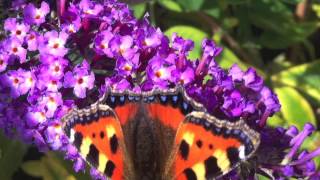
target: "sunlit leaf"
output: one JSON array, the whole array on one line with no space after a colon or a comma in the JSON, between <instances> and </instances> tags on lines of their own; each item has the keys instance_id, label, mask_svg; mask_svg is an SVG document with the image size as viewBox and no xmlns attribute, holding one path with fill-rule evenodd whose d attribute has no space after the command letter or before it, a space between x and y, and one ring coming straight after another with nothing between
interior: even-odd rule
<instances>
[{"instance_id":1,"label":"sunlit leaf","mask_svg":"<svg viewBox=\"0 0 320 180\"><path fill-rule=\"evenodd\" d=\"M238 64L240 68L244 70L248 68L245 64L240 61L240 60L229 48L225 47L224 46L221 56L217 57L217 60L219 64L221 67L226 69L231 67L234 64Z\"/></svg>"},{"instance_id":2,"label":"sunlit leaf","mask_svg":"<svg viewBox=\"0 0 320 180\"><path fill-rule=\"evenodd\" d=\"M272 117L268 118L267 123L268 125L274 127L283 126L285 122L285 120L279 116L278 112L276 115L275 113Z\"/></svg>"},{"instance_id":3,"label":"sunlit leaf","mask_svg":"<svg viewBox=\"0 0 320 180\"><path fill-rule=\"evenodd\" d=\"M171 37L174 32L178 33L178 35L183 37L186 39L190 39L194 41L195 45L194 50L189 54L189 58L194 59L199 58L201 53L201 43L204 38L208 36L205 32L201 31L201 30L191 26L177 25L178 26L174 26L167 30L165 33L167 36Z\"/></svg>"},{"instance_id":4,"label":"sunlit leaf","mask_svg":"<svg viewBox=\"0 0 320 180\"><path fill-rule=\"evenodd\" d=\"M142 4L138 4L131 6L133 10L134 14L134 15L136 18L140 18L145 14L146 10L146 3L140 3Z\"/></svg>"},{"instance_id":5,"label":"sunlit leaf","mask_svg":"<svg viewBox=\"0 0 320 180\"><path fill-rule=\"evenodd\" d=\"M272 79L274 83L279 83L297 88L298 89L315 99L315 102L318 102L320 105L320 60L310 63L301 65L290 68L272 76Z\"/></svg>"},{"instance_id":6,"label":"sunlit leaf","mask_svg":"<svg viewBox=\"0 0 320 180\"><path fill-rule=\"evenodd\" d=\"M182 12L182 8L181 7L177 2L170 0L159 0L159 3L166 8L172 11L181 12Z\"/></svg>"},{"instance_id":7,"label":"sunlit leaf","mask_svg":"<svg viewBox=\"0 0 320 180\"><path fill-rule=\"evenodd\" d=\"M305 123L310 122L315 125L316 121L314 113L308 101L296 90L294 88L285 86L286 87L277 87L274 89L279 99L282 106L281 109L281 113L284 118L288 124L292 125L296 125L299 129L302 129Z\"/></svg>"}]
</instances>

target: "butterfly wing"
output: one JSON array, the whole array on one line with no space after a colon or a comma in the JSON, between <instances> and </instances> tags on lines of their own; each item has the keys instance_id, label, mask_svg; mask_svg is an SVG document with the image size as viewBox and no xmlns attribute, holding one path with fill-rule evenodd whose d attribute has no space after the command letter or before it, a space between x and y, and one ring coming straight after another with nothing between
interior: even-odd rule
<instances>
[{"instance_id":1,"label":"butterfly wing","mask_svg":"<svg viewBox=\"0 0 320 180\"><path fill-rule=\"evenodd\" d=\"M115 113L109 106L96 103L89 108L80 110L74 110L64 117L64 122L65 120L64 130L72 144L76 147L83 158L91 165L107 177L116 180L122 179L124 167L124 158L123 135L119 121Z\"/></svg>"},{"instance_id":2,"label":"butterfly wing","mask_svg":"<svg viewBox=\"0 0 320 180\"><path fill-rule=\"evenodd\" d=\"M239 165L240 162L248 158L256 149L259 144L259 140L260 138L258 133L248 127L242 119L234 123L226 121L219 120L208 114L203 112L193 112L187 115L185 120L178 129L175 141L176 149L173 156L172 161L168 163L172 174L172 171L176 180L190 180L209 179L216 178L227 173L234 168Z\"/></svg>"}]
</instances>

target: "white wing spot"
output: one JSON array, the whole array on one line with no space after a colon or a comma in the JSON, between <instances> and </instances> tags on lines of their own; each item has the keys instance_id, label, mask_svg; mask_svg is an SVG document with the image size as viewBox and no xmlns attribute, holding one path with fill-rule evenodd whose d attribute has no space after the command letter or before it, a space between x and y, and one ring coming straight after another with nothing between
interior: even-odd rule
<instances>
[{"instance_id":1,"label":"white wing spot","mask_svg":"<svg viewBox=\"0 0 320 180\"><path fill-rule=\"evenodd\" d=\"M239 147L239 158L243 160L246 158L245 153L245 145L244 147L243 145Z\"/></svg>"},{"instance_id":2,"label":"white wing spot","mask_svg":"<svg viewBox=\"0 0 320 180\"><path fill-rule=\"evenodd\" d=\"M75 138L75 131L72 129L70 129L70 135L69 140L72 144L74 142Z\"/></svg>"}]
</instances>

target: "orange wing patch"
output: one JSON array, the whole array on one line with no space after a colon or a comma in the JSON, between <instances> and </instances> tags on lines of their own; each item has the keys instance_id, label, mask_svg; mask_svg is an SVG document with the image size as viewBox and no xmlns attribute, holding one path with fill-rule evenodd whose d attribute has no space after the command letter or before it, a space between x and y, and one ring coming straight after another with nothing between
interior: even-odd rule
<instances>
[{"instance_id":1,"label":"orange wing patch","mask_svg":"<svg viewBox=\"0 0 320 180\"><path fill-rule=\"evenodd\" d=\"M138 107L136 103L127 103L127 104L120 106L115 107L114 111L115 111L118 117L121 124L122 125L126 124L128 120L132 119L136 114L138 109Z\"/></svg>"},{"instance_id":2,"label":"orange wing patch","mask_svg":"<svg viewBox=\"0 0 320 180\"><path fill-rule=\"evenodd\" d=\"M179 147L178 154L176 155L175 166L175 173L179 180L182 179L193 179L193 177L197 177L197 179L206 179L209 177L216 176L231 168L231 163L228 156L228 149L230 152L230 148L238 149L242 143L238 139L234 138L226 138L221 135L216 135L211 131L206 130L205 128L199 125L190 123L185 123L179 130L176 137L176 143Z\"/></svg>"},{"instance_id":3,"label":"orange wing patch","mask_svg":"<svg viewBox=\"0 0 320 180\"><path fill-rule=\"evenodd\" d=\"M70 138L78 149L83 158L87 160L90 164L102 173L113 180L119 180L123 179L123 171L124 167L123 162L123 151L119 143L123 141L123 136L121 128L119 123L117 119L113 116L106 116L104 117L100 117L97 121L93 121L82 124L78 123L71 129Z\"/></svg>"},{"instance_id":4,"label":"orange wing patch","mask_svg":"<svg viewBox=\"0 0 320 180\"><path fill-rule=\"evenodd\" d=\"M185 116L181 111L179 108L175 108L171 106L167 105L163 105L159 103L153 103L147 105L147 108L149 115L152 119L156 119L160 120L163 124L176 130L184 119L185 117Z\"/></svg>"}]
</instances>

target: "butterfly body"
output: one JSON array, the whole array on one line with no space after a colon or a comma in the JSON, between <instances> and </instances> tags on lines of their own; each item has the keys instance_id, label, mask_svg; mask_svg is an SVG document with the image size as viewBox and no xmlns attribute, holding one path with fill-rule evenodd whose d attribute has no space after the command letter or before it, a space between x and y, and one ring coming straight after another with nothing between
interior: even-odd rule
<instances>
[{"instance_id":1,"label":"butterfly body","mask_svg":"<svg viewBox=\"0 0 320 180\"><path fill-rule=\"evenodd\" d=\"M143 93L123 92L110 91L96 103L85 109L75 109L66 115L64 119L64 129L71 142L76 146L82 156L88 163L113 180L128 179L132 180L139 179L172 180L176 179L180 180L209 179L216 178L228 172L253 154L258 147L260 139L259 134L245 124L243 120L232 122L217 119L206 112L205 108L186 94L183 88L179 87L165 91L157 90Z\"/></svg>"}]
</instances>

